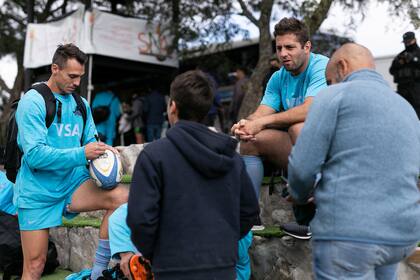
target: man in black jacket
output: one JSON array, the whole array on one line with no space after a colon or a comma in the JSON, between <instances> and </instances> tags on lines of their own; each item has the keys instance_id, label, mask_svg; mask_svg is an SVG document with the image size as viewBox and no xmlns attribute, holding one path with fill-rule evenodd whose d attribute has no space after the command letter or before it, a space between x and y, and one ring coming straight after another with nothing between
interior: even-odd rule
<instances>
[{"instance_id":1,"label":"man in black jacket","mask_svg":"<svg viewBox=\"0 0 420 280\"><path fill-rule=\"evenodd\" d=\"M235 268L238 252L238 240L247 235L259 214L257 198L240 156L235 152L237 141L229 136L213 132L199 122L204 119L212 104L213 94L208 80L201 71L190 71L178 76L171 85L170 102L168 109L168 119L173 127L167 132L167 137L149 144L140 155L135 166L129 197L127 223L131 231L131 237L134 244L144 257L150 260L156 279L236 279Z\"/></svg>"},{"instance_id":2,"label":"man in black jacket","mask_svg":"<svg viewBox=\"0 0 420 280\"><path fill-rule=\"evenodd\" d=\"M403 36L403 41L405 46L405 50L397 55L394 59L390 68L390 72L394 77L394 82L398 84L397 92L409 102L414 108L419 118L420 118L420 49L417 44L414 32L406 32Z\"/></svg>"}]
</instances>

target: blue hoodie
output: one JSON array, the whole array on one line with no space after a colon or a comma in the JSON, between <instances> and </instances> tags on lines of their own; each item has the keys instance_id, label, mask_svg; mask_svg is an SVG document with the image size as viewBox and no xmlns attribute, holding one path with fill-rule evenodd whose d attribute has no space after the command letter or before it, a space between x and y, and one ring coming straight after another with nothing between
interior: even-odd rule
<instances>
[{"instance_id":1,"label":"blue hoodie","mask_svg":"<svg viewBox=\"0 0 420 280\"><path fill-rule=\"evenodd\" d=\"M83 127L83 119L80 111L76 110L77 104L71 94L63 95L54 93L57 100L57 112L61 101L62 107L61 119L56 115L51 126L47 129L45 124L46 108L43 97L36 91L32 89L25 94L19 102L16 114L16 119L18 126L18 144L23 153L21 166L16 179L14 195L14 204L20 208L40 208L52 205L68 196L81 184L90 177L86 166L88 162L85 156L84 147L81 147L81 142ZM87 101L83 99L87 109L87 120L83 138L83 145L95 141L96 130Z\"/></svg>"}]
</instances>

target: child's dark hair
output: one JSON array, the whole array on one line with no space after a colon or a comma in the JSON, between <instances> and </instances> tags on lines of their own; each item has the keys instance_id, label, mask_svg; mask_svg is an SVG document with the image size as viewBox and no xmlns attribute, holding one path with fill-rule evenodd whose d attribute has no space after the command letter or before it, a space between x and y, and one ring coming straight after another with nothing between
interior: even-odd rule
<instances>
[{"instance_id":1,"label":"child's dark hair","mask_svg":"<svg viewBox=\"0 0 420 280\"><path fill-rule=\"evenodd\" d=\"M175 102L177 106L179 119L200 122L202 122L208 113L213 103L214 95L211 88L210 82L206 75L201 71L197 70L193 70L184 73L177 76L171 84L170 91L170 100Z\"/></svg>"},{"instance_id":2,"label":"child's dark hair","mask_svg":"<svg viewBox=\"0 0 420 280\"><path fill-rule=\"evenodd\" d=\"M59 45L53 56L52 63L58 65L60 69L64 68L68 59L72 59L73 58L77 60L81 65L85 64L87 60L87 55L83 52L76 46L75 45L70 43L71 44Z\"/></svg>"}]
</instances>

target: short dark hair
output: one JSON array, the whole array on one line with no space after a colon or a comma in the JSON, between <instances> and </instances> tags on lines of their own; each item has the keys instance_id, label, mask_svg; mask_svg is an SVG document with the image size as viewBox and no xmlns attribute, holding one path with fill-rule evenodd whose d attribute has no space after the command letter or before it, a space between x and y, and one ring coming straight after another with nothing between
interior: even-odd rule
<instances>
[{"instance_id":1,"label":"short dark hair","mask_svg":"<svg viewBox=\"0 0 420 280\"><path fill-rule=\"evenodd\" d=\"M208 113L213 103L214 96L209 79L207 77L202 71L196 70L191 70L177 76L171 84L170 91L170 99L175 102L178 110L178 118L184 120L202 122Z\"/></svg>"},{"instance_id":2,"label":"short dark hair","mask_svg":"<svg viewBox=\"0 0 420 280\"><path fill-rule=\"evenodd\" d=\"M309 32L307 27L304 22L292 17L293 18L284 18L282 19L275 25L274 36L275 37L287 34L293 34L295 35L302 46L302 48L305 44L305 43L309 41Z\"/></svg>"},{"instance_id":3,"label":"short dark hair","mask_svg":"<svg viewBox=\"0 0 420 280\"><path fill-rule=\"evenodd\" d=\"M55 52L53 56L52 63L58 65L60 69L64 67L68 59L72 59L73 58L77 60L81 65L85 64L87 60L87 55L83 52L76 46L75 45L70 43L71 44L59 45Z\"/></svg>"}]
</instances>

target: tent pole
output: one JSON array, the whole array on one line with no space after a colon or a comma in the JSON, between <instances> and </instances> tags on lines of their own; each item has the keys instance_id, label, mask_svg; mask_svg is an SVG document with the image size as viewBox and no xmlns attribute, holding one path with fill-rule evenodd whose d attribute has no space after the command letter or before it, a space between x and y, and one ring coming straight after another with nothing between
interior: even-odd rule
<instances>
[{"instance_id":1,"label":"tent pole","mask_svg":"<svg viewBox=\"0 0 420 280\"><path fill-rule=\"evenodd\" d=\"M92 73L93 55L91 54L89 55L88 70L88 77L87 94L87 100L90 105L91 103L91 96L93 88L92 81Z\"/></svg>"}]
</instances>

